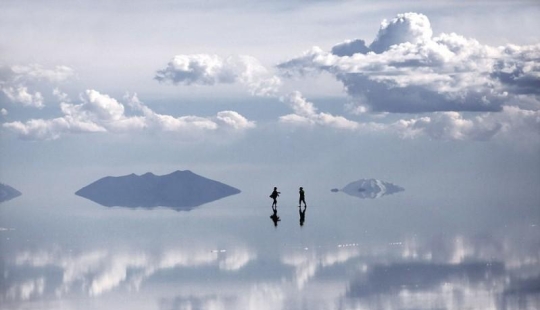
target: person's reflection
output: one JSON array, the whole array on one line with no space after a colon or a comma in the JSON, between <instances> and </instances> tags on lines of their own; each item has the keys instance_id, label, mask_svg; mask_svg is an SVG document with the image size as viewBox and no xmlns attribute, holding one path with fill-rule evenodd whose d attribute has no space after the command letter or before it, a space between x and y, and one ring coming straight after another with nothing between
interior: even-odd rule
<instances>
[{"instance_id":1,"label":"person's reflection","mask_svg":"<svg viewBox=\"0 0 540 310\"><path fill-rule=\"evenodd\" d=\"M273 206L272 205L273 214L269 217L271 218L273 222L275 227L277 227L279 220L280 222L280 218L277 214L277 207Z\"/></svg>"},{"instance_id":2,"label":"person's reflection","mask_svg":"<svg viewBox=\"0 0 540 310\"><path fill-rule=\"evenodd\" d=\"M305 215L307 207L308 206L304 206L304 208L302 212L302 208L303 207L299 206L299 213L300 217L299 222L300 226L303 226L305 221Z\"/></svg>"}]
</instances>

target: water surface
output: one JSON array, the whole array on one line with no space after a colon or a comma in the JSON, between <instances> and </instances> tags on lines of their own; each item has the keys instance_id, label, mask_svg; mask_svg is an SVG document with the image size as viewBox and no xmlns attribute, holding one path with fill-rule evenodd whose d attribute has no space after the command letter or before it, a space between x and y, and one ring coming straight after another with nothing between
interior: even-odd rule
<instances>
[{"instance_id":1,"label":"water surface","mask_svg":"<svg viewBox=\"0 0 540 310\"><path fill-rule=\"evenodd\" d=\"M139 209L104 207L74 195L40 200L28 194L0 205L0 236L2 279L0 289L1 309L498 309L540 309L540 232L538 211L530 206L509 205L504 200L495 208L491 199L468 201L468 196L431 198L414 189L378 199L363 199L329 191L331 186L319 188L305 187L308 206L302 227L295 192L291 189L278 199L278 226L272 222L271 199L267 198L271 188L255 191L253 186L240 194L181 212L165 208Z\"/></svg>"}]
</instances>

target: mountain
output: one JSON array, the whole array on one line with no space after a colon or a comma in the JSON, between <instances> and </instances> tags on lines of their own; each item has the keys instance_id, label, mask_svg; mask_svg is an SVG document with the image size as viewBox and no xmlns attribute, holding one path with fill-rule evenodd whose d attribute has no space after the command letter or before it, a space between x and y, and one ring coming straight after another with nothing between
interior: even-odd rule
<instances>
[{"instance_id":1,"label":"mountain","mask_svg":"<svg viewBox=\"0 0 540 310\"><path fill-rule=\"evenodd\" d=\"M340 190L336 189L332 189L331 192L336 192L341 191L349 195L365 199L366 198L374 199L375 198L379 198L383 196L393 194L404 190L404 188L391 183L375 179L362 179L350 183Z\"/></svg>"},{"instance_id":2,"label":"mountain","mask_svg":"<svg viewBox=\"0 0 540 310\"><path fill-rule=\"evenodd\" d=\"M98 180L80 189L75 194L93 201L99 204L110 207L115 206L151 208L162 206L180 210L190 210L194 207L232 195L240 193L240 190L230 186L198 175L188 170L183 171L176 171L170 174L159 176L149 172L140 176L135 174L116 177L109 176Z\"/></svg>"},{"instance_id":3,"label":"mountain","mask_svg":"<svg viewBox=\"0 0 540 310\"><path fill-rule=\"evenodd\" d=\"M21 194L22 193L17 190L8 185L1 183L0 184L0 203L6 201L10 200L21 195Z\"/></svg>"}]
</instances>

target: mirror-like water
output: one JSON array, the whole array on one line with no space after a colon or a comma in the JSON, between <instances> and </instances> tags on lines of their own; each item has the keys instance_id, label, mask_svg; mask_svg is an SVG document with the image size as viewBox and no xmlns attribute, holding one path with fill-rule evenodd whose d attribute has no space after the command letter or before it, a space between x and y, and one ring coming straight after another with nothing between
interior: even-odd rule
<instances>
[{"instance_id":1,"label":"mirror-like water","mask_svg":"<svg viewBox=\"0 0 540 310\"><path fill-rule=\"evenodd\" d=\"M412 190L377 199L360 199L340 193L306 189L308 207L299 209L292 195L278 198L277 216L281 219L274 226L270 199L249 191L182 212L164 208L145 209L107 208L76 196L49 202L22 196L1 205L0 235L2 279L0 289L1 309L417 309L540 309L540 232L538 212L516 205L494 211L489 204L465 204L466 196L454 201L441 198L438 203L424 202Z\"/></svg>"}]
</instances>

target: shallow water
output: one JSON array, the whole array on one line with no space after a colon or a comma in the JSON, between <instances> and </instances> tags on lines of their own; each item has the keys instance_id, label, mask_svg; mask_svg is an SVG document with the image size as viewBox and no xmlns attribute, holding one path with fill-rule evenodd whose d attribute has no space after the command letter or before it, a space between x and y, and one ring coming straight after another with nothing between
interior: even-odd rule
<instances>
[{"instance_id":1,"label":"shallow water","mask_svg":"<svg viewBox=\"0 0 540 310\"><path fill-rule=\"evenodd\" d=\"M74 195L47 199L23 196L0 205L0 253L2 276L0 288L1 309L377 309L540 309L540 219L537 209L525 206L492 207L492 200L468 202L466 195L453 199L422 199L422 193L411 190L376 199L361 199L340 193L307 188L307 206L304 225L300 226L300 214L294 195L283 195L278 201L278 226L272 222L271 200L256 192L248 191L198 207L190 211L177 211L166 208L138 209L104 207Z\"/></svg>"}]
</instances>

